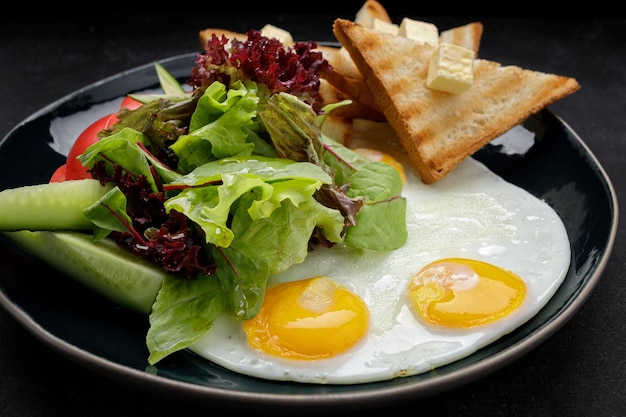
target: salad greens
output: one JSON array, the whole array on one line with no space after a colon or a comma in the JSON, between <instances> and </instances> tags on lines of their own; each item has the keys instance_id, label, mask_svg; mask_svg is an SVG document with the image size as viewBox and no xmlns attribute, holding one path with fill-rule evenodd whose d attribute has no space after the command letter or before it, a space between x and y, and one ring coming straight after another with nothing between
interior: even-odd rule
<instances>
[{"instance_id":1,"label":"salad greens","mask_svg":"<svg viewBox=\"0 0 626 417\"><path fill-rule=\"evenodd\" d=\"M254 317L260 309L269 277L303 261L310 250L322 250L335 245L343 245L358 251L398 249L407 239L405 220L406 200L401 196L402 181L397 171L389 165L369 160L323 134L321 128L330 107L317 110L300 96L272 89L251 77L218 78L189 93L160 65L155 64L164 94L150 96L132 95L145 104L135 110L120 110L118 123L102 132L98 141L86 149L79 159L101 183L108 185L106 193L83 207L82 213L91 223L94 242L113 240L137 255L163 267L165 275L149 315L150 327L146 338L152 364L200 339L219 315L228 314L242 320Z\"/></svg>"}]
</instances>

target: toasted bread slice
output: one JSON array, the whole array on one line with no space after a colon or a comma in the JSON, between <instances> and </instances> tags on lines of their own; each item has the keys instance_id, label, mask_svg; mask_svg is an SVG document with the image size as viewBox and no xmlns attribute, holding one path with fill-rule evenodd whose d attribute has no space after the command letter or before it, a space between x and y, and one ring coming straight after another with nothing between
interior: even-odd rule
<instances>
[{"instance_id":1,"label":"toasted bread slice","mask_svg":"<svg viewBox=\"0 0 626 417\"><path fill-rule=\"evenodd\" d=\"M390 124L396 132L424 183L433 183L444 177L461 162L486 144L552 103L578 90L580 86L574 78L528 70L515 66L503 66L499 63L480 59L474 60L474 81L470 88L461 94L453 94L426 88L429 59L433 48L424 43L375 31L346 19L336 19L333 25L333 32L342 45L346 48L359 68Z\"/></svg>"},{"instance_id":2,"label":"toasted bread slice","mask_svg":"<svg viewBox=\"0 0 626 417\"><path fill-rule=\"evenodd\" d=\"M344 76L352 78L363 78L359 70L356 66L349 53L345 48L341 47L322 45L317 48L322 52L325 59L327 59L332 66Z\"/></svg>"},{"instance_id":3,"label":"toasted bread slice","mask_svg":"<svg viewBox=\"0 0 626 417\"><path fill-rule=\"evenodd\" d=\"M382 111L367 85L360 71L347 51L343 46L333 51L325 51L325 55L333 70L321 74L329 83L346 94L353 100L380 114ZM478 52L483 31L483 26L481 22L473 22L468 24L443 31L440 35L440 42L452 43ZM374 18L391 23L389 16L381 4L373 0L367 0L359 11L354 22L372 29ZM379 117L371 120L380 120Z\"/></svg>"},{"instance_id":4,"label":"toasted bread slice","mask_svg":"<svg viewBox=\"0 0 626 417\"><path fill-rule=\"evenodd\" d=\"M382 114L375 99L371 94L360 72L347 51L343 48L335 48L336 52L325 51L325 56L333 69L325 73L321 74L331 85L348 95L354 102L374 111L378 115ZM393 23L387 11L382 4L375 0L366 0L357 12L355 16L355 21L363 26L372 28L374 25L374 20L377 19L387 23Z\"/></svg>"},{"instance_id":5,"label":"toasted bread slice","mask_svg":"<svg viewBox=\"0 0 626 417\"><path fill-rule=\"evenodd\" d=\"M361 24L366 27L373 27L373 23L374 19L378 19L388 23L393 23L386 9L382 5L382 4L375 0L366 0L362 6L357 12L355 16L355 22Z\"/></svg>"},{"instance_id":6,"label":"toasted bread slice","mask_svg":"<svg viewBox=\"0 0 626 417\"><path fill-rule=\"evenodd\" d=\"M350 146L352 141L354 128L353 125L353 119L333 116L327 116L322 125L321 128L322 133L328 137L348 147Z\"/></svg>"},{"instance_id":7,"label":"toasted bread slice","mask_svg":"<svg viewBox=\"0 0 626 417\"><path fill-rule=\"evenodd\" d=\"M439 40L440 43L449 43L463 47L472 50L476 53L478 53L483 31L483 24L480 22L472 22L464 25L445 30L440 33Z\"/></svg>"},{"instance_id":8,"label":"toasted bread slice","mask_svg":"<svg viewBox=\"0 0 626 417\"><path fill-rule=\"evenodd\" d=\"M333 86L347 95L354 101L359 103L375 111L380 114L382 114L377 102L371 93L361 73L345 48L336 48L335 52L328 51L327 49L323 50L323 55L328 61L330 65L329 69L320 73L320 76Z\"/></svg>"},{"instance_id":9,"label":"toasted bread slice","mask_svg":"<svg viewBox=\"0 0 626 417\"><path fill-rule=\"evenodd\" d=\"M320 86L319 91L323 101L323 105L337 103L346 100L352 100L351 104L341 106L335 108L329 112L329 115L339 117L350 119L366 119L376 121L386 121L384 114L378 110L372 108L354 99L342 91L335 87L326 80L322 78L320 81Z\"/></svg>"}]
</instances>

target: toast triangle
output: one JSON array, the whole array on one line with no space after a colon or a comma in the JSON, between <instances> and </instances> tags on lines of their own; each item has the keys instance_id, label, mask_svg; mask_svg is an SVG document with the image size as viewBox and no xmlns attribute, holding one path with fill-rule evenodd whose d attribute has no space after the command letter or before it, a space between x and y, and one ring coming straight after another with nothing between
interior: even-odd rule
<instances>
[{"instance_id":1,"label":"toast triangle","mask_svg":"<svg viewBox=\"0 0 626 417\"><path fill-rule=\"evenodd\" d=\"M448 29L441 32L439 38L439 43L451 43L472 50L477 53L479 51L483 30L483 24L480 22L473 22Z\"/></svg>"},{"instance_id":2,"label":"toast triangle","mask_svg":"<svg viewBox=\"0 0 626 417\"><path fill-rule=\"evenodd\" d=\"M455 166L492 140L504 133L550 104L578 90L580 86L574 78L528 70L515 66L503 66L499 63L480 59L474 60L474 81L470 88L461 94L453 94L426 88L428 65L433 47L410 39L395 36L373 30L346 19L335 19L333 26L333 31L339 42L346 48L361 71L368 86L376 99L388 122L394 129L424 183L434 183L448 174Z\"/></svg>"}]
</instances>

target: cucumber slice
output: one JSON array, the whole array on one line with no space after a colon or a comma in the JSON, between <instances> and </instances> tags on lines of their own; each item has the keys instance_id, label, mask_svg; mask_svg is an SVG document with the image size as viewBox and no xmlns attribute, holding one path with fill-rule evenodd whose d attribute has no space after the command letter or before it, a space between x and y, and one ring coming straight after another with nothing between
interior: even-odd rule
<instances>
[{"instance_id":1,"label":"cucumber slice","mask_svg":"<svg viewBox=\"0 0 626 417\"><path fill-rule=\"evenodd\" d=\"M92 236L86 233L72 232L32 231L23 231L2 232L21 248L117 304L143 314L149 314L163 281L167 275L162 269L122 248L110 239L94 241Z\"/></svg>"},{"instance_id":2,"label":"cucumber slice","mask_svg":"<svg viewBox=\"0 0 626 417\"><path fill-rule=\"evenodd\" d=\"M92 224L83 214L83 209L91 205L95 202L113 187L112 185L102 186L95 178L24 186L0 191L0 230L12 231L25 229L34 230L91 230Z\"/></svg>"}]
</instances>

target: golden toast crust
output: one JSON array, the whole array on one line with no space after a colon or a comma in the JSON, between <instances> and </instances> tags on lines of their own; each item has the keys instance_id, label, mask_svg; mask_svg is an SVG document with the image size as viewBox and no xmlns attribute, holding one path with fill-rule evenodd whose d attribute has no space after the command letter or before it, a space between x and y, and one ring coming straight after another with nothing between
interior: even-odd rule
<instances>
[{"instance_id":1,"label":"golden toast crust","mask_svg":"<svg viewBox=\"0 0 626 417\"><path fill-rule=\"evenodd\" d=\"M476 54L479 50L483 32L483 24L480 22L472 22L465 25L455 27L445 30L440 33L439 40L440 43L449 43L473 50Z\"/></svg>"},{"instance_id":2,"label":"golden toast crust","mask_svg":"<svg viewBox=\"0 0 626 417\"><path fill-rule=\"evenodd\" d=\"M494 139L548 105L578 90L580 86L573 78L533 71L514 66L502 66L496 62L477 59L474 63L474 81L471 87L459 95L430 89L425 86L432 47L416 41L379 32L345 19L336 19L333 26L333 32L342 45L347 49L364 76L366 82L391 126L396 132L424 183L432 183L442 178L463 160Z\"/></svg>"}]
</instances>

